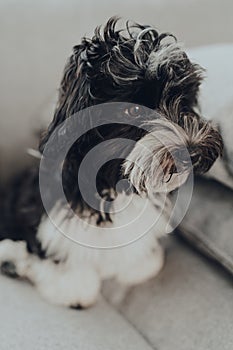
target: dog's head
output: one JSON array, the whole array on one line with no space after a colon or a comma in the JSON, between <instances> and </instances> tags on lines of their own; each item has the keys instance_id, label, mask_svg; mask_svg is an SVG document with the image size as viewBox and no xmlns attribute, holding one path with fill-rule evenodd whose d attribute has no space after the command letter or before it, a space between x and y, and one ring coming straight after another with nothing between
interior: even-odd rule
<instances>
[{"instance_id":1,"label":"dog's head","mask_svg":"<svg viewBox=\"0 0 233 350\"><path fill-rule=\"evenodd\" d=\"M66 65L59 92L59 97L53 120L47 130L42 136L39 150L43 152L46 143L52 134L57 140L57 147L62 147L63 143L58 141L62 133L55 132L63 122L76 113L88 107L111 102L120 102L115 109L110 111L105 107L103 113L96 113L95 118L108 120L107 110L116 121L91 129L76 141L68 153L63 168L64 188L71 202L75 201L79 202L80 191L77 182L77 172L84 156L96 145L107 140L112 140L104 152L112 155L112 160L107 162L100 170L97 179L97 187L100 193L114 187L119 179L126 177L130 179L138 192L146 190L151 185L160 188L161 182L172 183L170 190L178 186L178 182L171 179L184 176L180 183L184 182L191 161L194 171L201 173L206 172L221 153L223 145L221 137L216 129L208 122L201 118L197 112L199 87L201 83L203 70L199 65L192 63L173 35L165 33L161 34L149 26L136 24L131 25L127 22L124 30L117 30L117 18L111 18L103 29L97 28L92 39L83 38L81 44L74 47L73 52ZM136 141L136 145L127 147L116 141L117 138L128 139ZM150 149L151 153L142 152L141 145ZM89 119L81 118L77 123L89 123ZM120 116L121 123L117 122ZM146 129L140 126L147 125ZM123 117L126 123L122 123ZM64 129L63 135L67 133ZM129 159L125 161L129 154Z\"/></svg>"}]
</instances>

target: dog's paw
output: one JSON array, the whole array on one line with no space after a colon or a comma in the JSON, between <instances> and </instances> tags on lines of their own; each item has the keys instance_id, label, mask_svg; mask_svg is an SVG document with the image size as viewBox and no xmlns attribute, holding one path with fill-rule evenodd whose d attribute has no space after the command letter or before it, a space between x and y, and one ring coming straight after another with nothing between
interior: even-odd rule
<instances>
[{"instance_id":1,"label":"dog's paw","mask_svg":"<svg viewBox=\"0 0 233 350\"><path fill-rule=\"evenodd\" d=\"M25 275L28 264L28 261L29 255L26 248L26 242L20 241L14 241L7 239L6 239L0 242L0 269L2 273L8 276L13 277L24 277Z\"/></svg>"},{"instance_id":2,"label":"dog's paw","mask_svg":"<svg viewBox=\"0 0 233 350\"><path fill-rule=\"evenodd\" d=\"M73 269L69 266L56 265L50 261L42 261L37 263L37 268L32 269L33 263L31 266L31 272L33 272L32 278L39 292L44 299L51 303L75 309L81 309L90 307L97 301L100 289L100 278L97 272L91 268L83 266L79 266L79 269Z\"/></svg>"},{"instance_id":3,"label":"dog's paw","mask_svg":"<svg viewBox=\"0 0 233 350\"><path fill-rule=\"evenodd\" d=\"M27 259L28 255L28 254L25 241L14 241L9 239L5 239L5 240L0 241L0 263L7 261L13 261L11 262L21 261Z\"/></svg>"},{"instance_id":4,"label":"dog's paw","mask_svg":"<svg viewBox=\"0 0 233 350\"><path fill-rule=\"evenodd\" d=\"M12 278L18 278L19 276L17 272L17 270L15 264L11 261L5 261L1 263L0 269L2 274L8 276Z\"/></svg>"}]
</instances>

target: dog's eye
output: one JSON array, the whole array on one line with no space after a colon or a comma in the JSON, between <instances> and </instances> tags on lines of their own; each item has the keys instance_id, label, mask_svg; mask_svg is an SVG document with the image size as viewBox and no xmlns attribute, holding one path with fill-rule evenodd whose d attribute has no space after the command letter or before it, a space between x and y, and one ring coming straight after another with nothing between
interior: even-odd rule
<instances>
[{"instance_id":1,"label":"dog's eye","mask_svg":"<svg viewBox=\"0 0 233 350\"><path fill-rule=\"evenodd\" d=\"M128 108L125 109L125 114L130 115L128 116L136 117L142 114L143 110L143 108L137 105L133 105L135 106L132 106Z\"/></svg>"}]
</instances>

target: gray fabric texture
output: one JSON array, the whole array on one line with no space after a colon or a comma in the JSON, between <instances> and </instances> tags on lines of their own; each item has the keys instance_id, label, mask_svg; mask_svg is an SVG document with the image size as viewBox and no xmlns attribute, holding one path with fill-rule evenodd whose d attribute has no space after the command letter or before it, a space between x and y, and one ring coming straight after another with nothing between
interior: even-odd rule
<instances>
[{"instance_id":1,"label":"gray fabric texture","mask_svg":"<svg viewBox=\"0 0 233 350\"><path fill-rule=\"evenodd\" d=\"M138 332L118 313L102 299L96 306L88 310L82 311L63 308L48 304L41 299L35 289L30 285L24 282L16 281L0 276L0 350L7 350L79 350L153 350Z\"/></svg>"},{"instance_id":2,"label":"gray fabric texture","mask_svg":"<svg viewBox=\"0 0 233 350\"><path fill-rule=\"evenodd\" d=\"M197 180L194 187L193 197L187 214L180 227L181 234L189 240L193 245L219 262L233 274L233 139L232 135L233 125L233 72L232 67L233 49L233 45L229 44L222 44L196 48L189 51L190 57L203 66L206 70L206 79L201 89L201 106L204 116L217 124L221 132L224 143L224 148L223 157L218 159L214 165L206 175L206 177L214 179L228 187L228 189L215 182L201 180Z\"/></svg>"},{"instance_id":3,"label":"gray fabric texture","mask_svg":"<svg viewBox=\"0 0 233 350\"><path fill-rule=\"evenodd\" d=\"M204 117L213 121L213 123L217 125L221 132L224 143L224 148L223 157L217 161L208 173L207 176L214 178L228 186L233 188L233 139L232 135L233 125L233 72L232 68L233 50L233 44L219 44L217 45L205 46L189 50L189 55L193 60L201 65L206 70L205 74L206 78L201 86L200 103L202 113Z\"/></svg>"},{"instance_id":4,"label":"gray fabric texture","mask_svg":"<svg viewBox=\"0 0 233 350\"><path fill-rule=\"evenodd\" d=\"M172 235L164 240L167 254L165 267L156 278L140 286L133 288L122 301L115 303L113 287L106 285L105 296L134 327L138 330L155 350L233 350L233 334L232 330L233 320L233 287L232 278L221 268L212 263L183 242Z\"/></svg>"},{"instance_id":5,"label":"gray fabric texture","mask_svg":"<svg viewBox=\"0 0 233 350\"><path fill-rule=\"evenodd\" d=\"M233 274L233 191L230 189L214 181L198 178L195 183L194 190L190 206L186 215L180 226L180 234L187 238L190 242L203 252L207 254L219 262Z\"/></svg>"}]
</instances>

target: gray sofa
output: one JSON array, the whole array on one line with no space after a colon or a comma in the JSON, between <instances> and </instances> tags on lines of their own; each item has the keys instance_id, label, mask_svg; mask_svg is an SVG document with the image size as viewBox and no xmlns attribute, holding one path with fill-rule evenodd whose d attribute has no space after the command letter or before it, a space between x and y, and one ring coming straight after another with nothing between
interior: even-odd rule
<instances>
[{"instance_id":1,"label":"gray sofa","mask_svg":"<svg viewBox=\"0 0 233 350\"><path fill-rule=\"evenodd\" d=\"M131 290L123 300L116 300L115 289L110 281L103 287L103 297L95 307L84 311L72 310L49 305L42 300L31 286L25 283L0 277L0 322L1 326L0 339L0 348L6 350L19 350L23 349L44 350L61 350L66 349L73 350L150 350L154 349L169 350L177 349L182 350L231 350L233 346L233 334L232 330L233 320L232 312L233 306L233 294L232 277L220 267L201 255L191 247L175 236L169 236L164 243L167 253L166 264L163 270L157 278Z\"/></svg>"}]
</instances>

